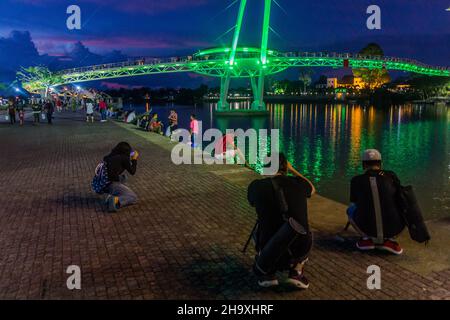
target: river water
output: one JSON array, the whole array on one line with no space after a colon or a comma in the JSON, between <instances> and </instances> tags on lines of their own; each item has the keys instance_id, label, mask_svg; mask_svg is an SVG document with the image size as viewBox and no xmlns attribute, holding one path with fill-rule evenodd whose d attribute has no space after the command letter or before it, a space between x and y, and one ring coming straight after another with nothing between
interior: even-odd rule
<instances>
[{"instance_id":1,"label":"river water","mask_svg":"<svg viewBox=\"0 0 450 320\"><path fill-rule=\"evenodd\" d=\"M362 151L368 148L376 148L382 152L384 169L395 171L404 185L412 184L415 188L420 204L427 219L432 219L450 216L450 108L439 106L401 105L383 109L343 104L311 104L291 103L267 104L270 114L266 117L216 117L213 112L216 104L207 103L196 107L171 105L151 107L165 123L170 109L174 108L178 112L181 127L188 128L190 114L195 113L203 125L203 129L214 127L221 130L242 128L269 129L275 128L280 129L280 150L284 152L293 165L314 182L320 194L343 203L348 203L349 193L349 182L351 177L362 172L360 158ZM138 112L144 110L145 106L134 106ZM248 102L242 102L239 107L248 107Z\"/></svg>"}]
</instances>

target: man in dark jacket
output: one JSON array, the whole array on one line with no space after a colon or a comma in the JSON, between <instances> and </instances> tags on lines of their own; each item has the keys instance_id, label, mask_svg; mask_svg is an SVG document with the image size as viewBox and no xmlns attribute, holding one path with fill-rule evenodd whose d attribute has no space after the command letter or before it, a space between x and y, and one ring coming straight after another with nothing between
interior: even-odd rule
<instances>
[{"instance_id":1,"label":"man in dark jacket","mask_svg":"<svg viewBox=\"0 0 450 320\"><path fill-rule=\"evenodd\" d=\"M304 274L303 269L312 245L312 235L309 229L307 210L307 200L315 191L313 184L293 168L284 155L280 153L279 164L279 171L274 177L256 180L251 183L248 188L248 202L255 207L258 217L258 225L256 233L256 250L258 254L255 264L254 270L258 278L258 284L263 287L278 285L278 281L275 275L277 271L289 270L288 282L300 288L306 289L310 285ZM271 240L279 231L292 218L304 232L293 242L293 246L278 248L274 255L278 257L269 263L274 266L269 271L265 272L258 269L258 257ZM287 212L283 212L275 186L281 190L287 206ZM294 176L286 176L291 172Z\"/></svg>"},{"instance_id":2,"label":"man in dark jacket","mask_svg":"<svg viewBox=\"0 0 450 320\"><path fill-rule=\"evenodd\" d=\"M50 125L52 124L52 120L54 111L54 106L52 101L51 100L47 100L44 106L44 110L46 111L47 120Z\"/></svg>"},{"instance_id":3,"label":"man in dark jacket","mask_svg":"<svg viewBox=\"0 0 450 320\"><path fill-rule=\"evenodd\" d=\"M126 179L124 172L127 171L132 175L136 174L137 164L137 160L139 156L138 152L132 149L130 145L126 142L120 142L111 152L110 154L104 157L104 162L106 163L109 183L107 193L109 194L106 200L109 212L115 212L122 207L134 204L137 202L137 195L128 187L124 183Z\"/></svg>"},{"instance_id":4,"label":"man in dark jacket","mask_svg":"<svg viewBox=\"0 0 450 320\"><path fill-rule=\"evenodd\" d=\"M368 149L363 153L362 164L365 173L352 178L351 182L350 199L351 204L347 212L349 221L356 230L360 233L362 237L356 244L358 249L363 250L382 249L398 255L402 253L403 249L400 246L393 238L399 234L405 228L405 222L398 207L397 198L398 186L400 185L400 181L394 172L382 170L381 160L381 155L379 151L375 149Z\"/></svg>"},{"instance_id":5,"label":"man in dark jacket","mask_svg":"<svg viewBox=\"0 0 450 320\"><path fill-rule=\"evenodd\" d=\"M8 102L8 112L10 123L11 124L15 124L16 122L16 105L14 100L12 99L11 98Z\"/></svg>"}]
</instances>

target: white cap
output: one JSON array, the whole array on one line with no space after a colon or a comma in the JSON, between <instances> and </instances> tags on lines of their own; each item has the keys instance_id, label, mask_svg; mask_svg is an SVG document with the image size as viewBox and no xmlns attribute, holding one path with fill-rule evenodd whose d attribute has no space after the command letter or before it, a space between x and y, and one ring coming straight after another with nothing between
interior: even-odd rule
<instances>
[{"instance_id":1,"label":"white cap","mask_svg":"<svg viewBox=\"0 0 450 320\"><path fill-rule=\"evenodd\" d=\"M381 154L378 150L374 149L368 149L366 150L365 150L362 156L362 161L381 161L382 159Z\"/></svg>"}]
</instances>

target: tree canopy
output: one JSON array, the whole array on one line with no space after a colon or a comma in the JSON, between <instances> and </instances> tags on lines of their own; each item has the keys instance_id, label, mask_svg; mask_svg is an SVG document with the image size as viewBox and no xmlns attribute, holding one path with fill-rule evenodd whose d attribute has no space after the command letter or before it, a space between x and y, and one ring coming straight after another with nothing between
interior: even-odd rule
<instances>
[{"instance_id":1,"label":"tree canopy","mask_svg":"<svg viewBox=\"0 0 450 320\"><path fill-rule=\"evenodd\" d=\"M352 70L355 77L361 77L365 84L365 88L368 89L373 90L380 87L384 84L390 82L391 79L387 70L383 68L379 69L360 68ZM376 56L384 56L384 53L382 49L378 44L374 43L370 43L359 52L361 55Z\"/></svg>"}]
</instances>

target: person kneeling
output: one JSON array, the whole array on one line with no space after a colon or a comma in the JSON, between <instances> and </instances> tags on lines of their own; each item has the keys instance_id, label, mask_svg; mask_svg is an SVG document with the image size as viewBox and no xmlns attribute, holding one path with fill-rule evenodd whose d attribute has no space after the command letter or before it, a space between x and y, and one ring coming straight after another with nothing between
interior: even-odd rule
<instances>
[{"instance_id":1,"label":"person kneeling","mask_svg":"<svg viewBox=\"0 0 450 320\"><path fill-rule=\"evenodd\" d=\"M275 286L279 284L276 274L277 271L289 271L288 282L300 288L306 289L310 285L304 274L304 266L308 258L309 253L312 247L312 234L309 228L307 214L307 199L316 192L313 184L293 168L284 155L279 154L279 171L274 177L256 180L251 183L248 188L248 202L255 207L258 217L255 238L255 248L257 252L253 269L258 278L258 284L263 287ZM295 177L286 176L290 171Z\"/></svg>"},{"instance_id":2,"label":"person kneeling","mask_svg":"<svg viewBox=\"0 0 450 320\"><path fill-rule=\"evenodd\" d=\"M405 227L405 222L399 209L397 200L398 186L400 186L400 181L394 172L382 170L381 155L379 151L375 149L369 149L363 152L362 163L363 169L365 170L364 174L353 177L351 181L350 198L351 203L347 211L349 222L362 237L356 244L357 248L361 250L371 250L376 248L390 252L397 255L401 254L403 250L394 238L402 232Z\"/></svg>"},{"instance_id":3,"label":"person kneeling","mask_svg":"<svg viewBox=\"0 0 450 320\"><path fill-rule=\"evenodd\" d=\"M127 171L132 175L136 174L137 164L137 160L139 156L138 152L132 149L130 145L126 142L120 142L111 152L109 155L105 156L103 161L106 165L109 183L106 189L107 196L106 201L109 212L116 212L119 208L131 205L137 203L137 194L124 184L125 180L124 172Z\"/></svg>"}]
</instances>

